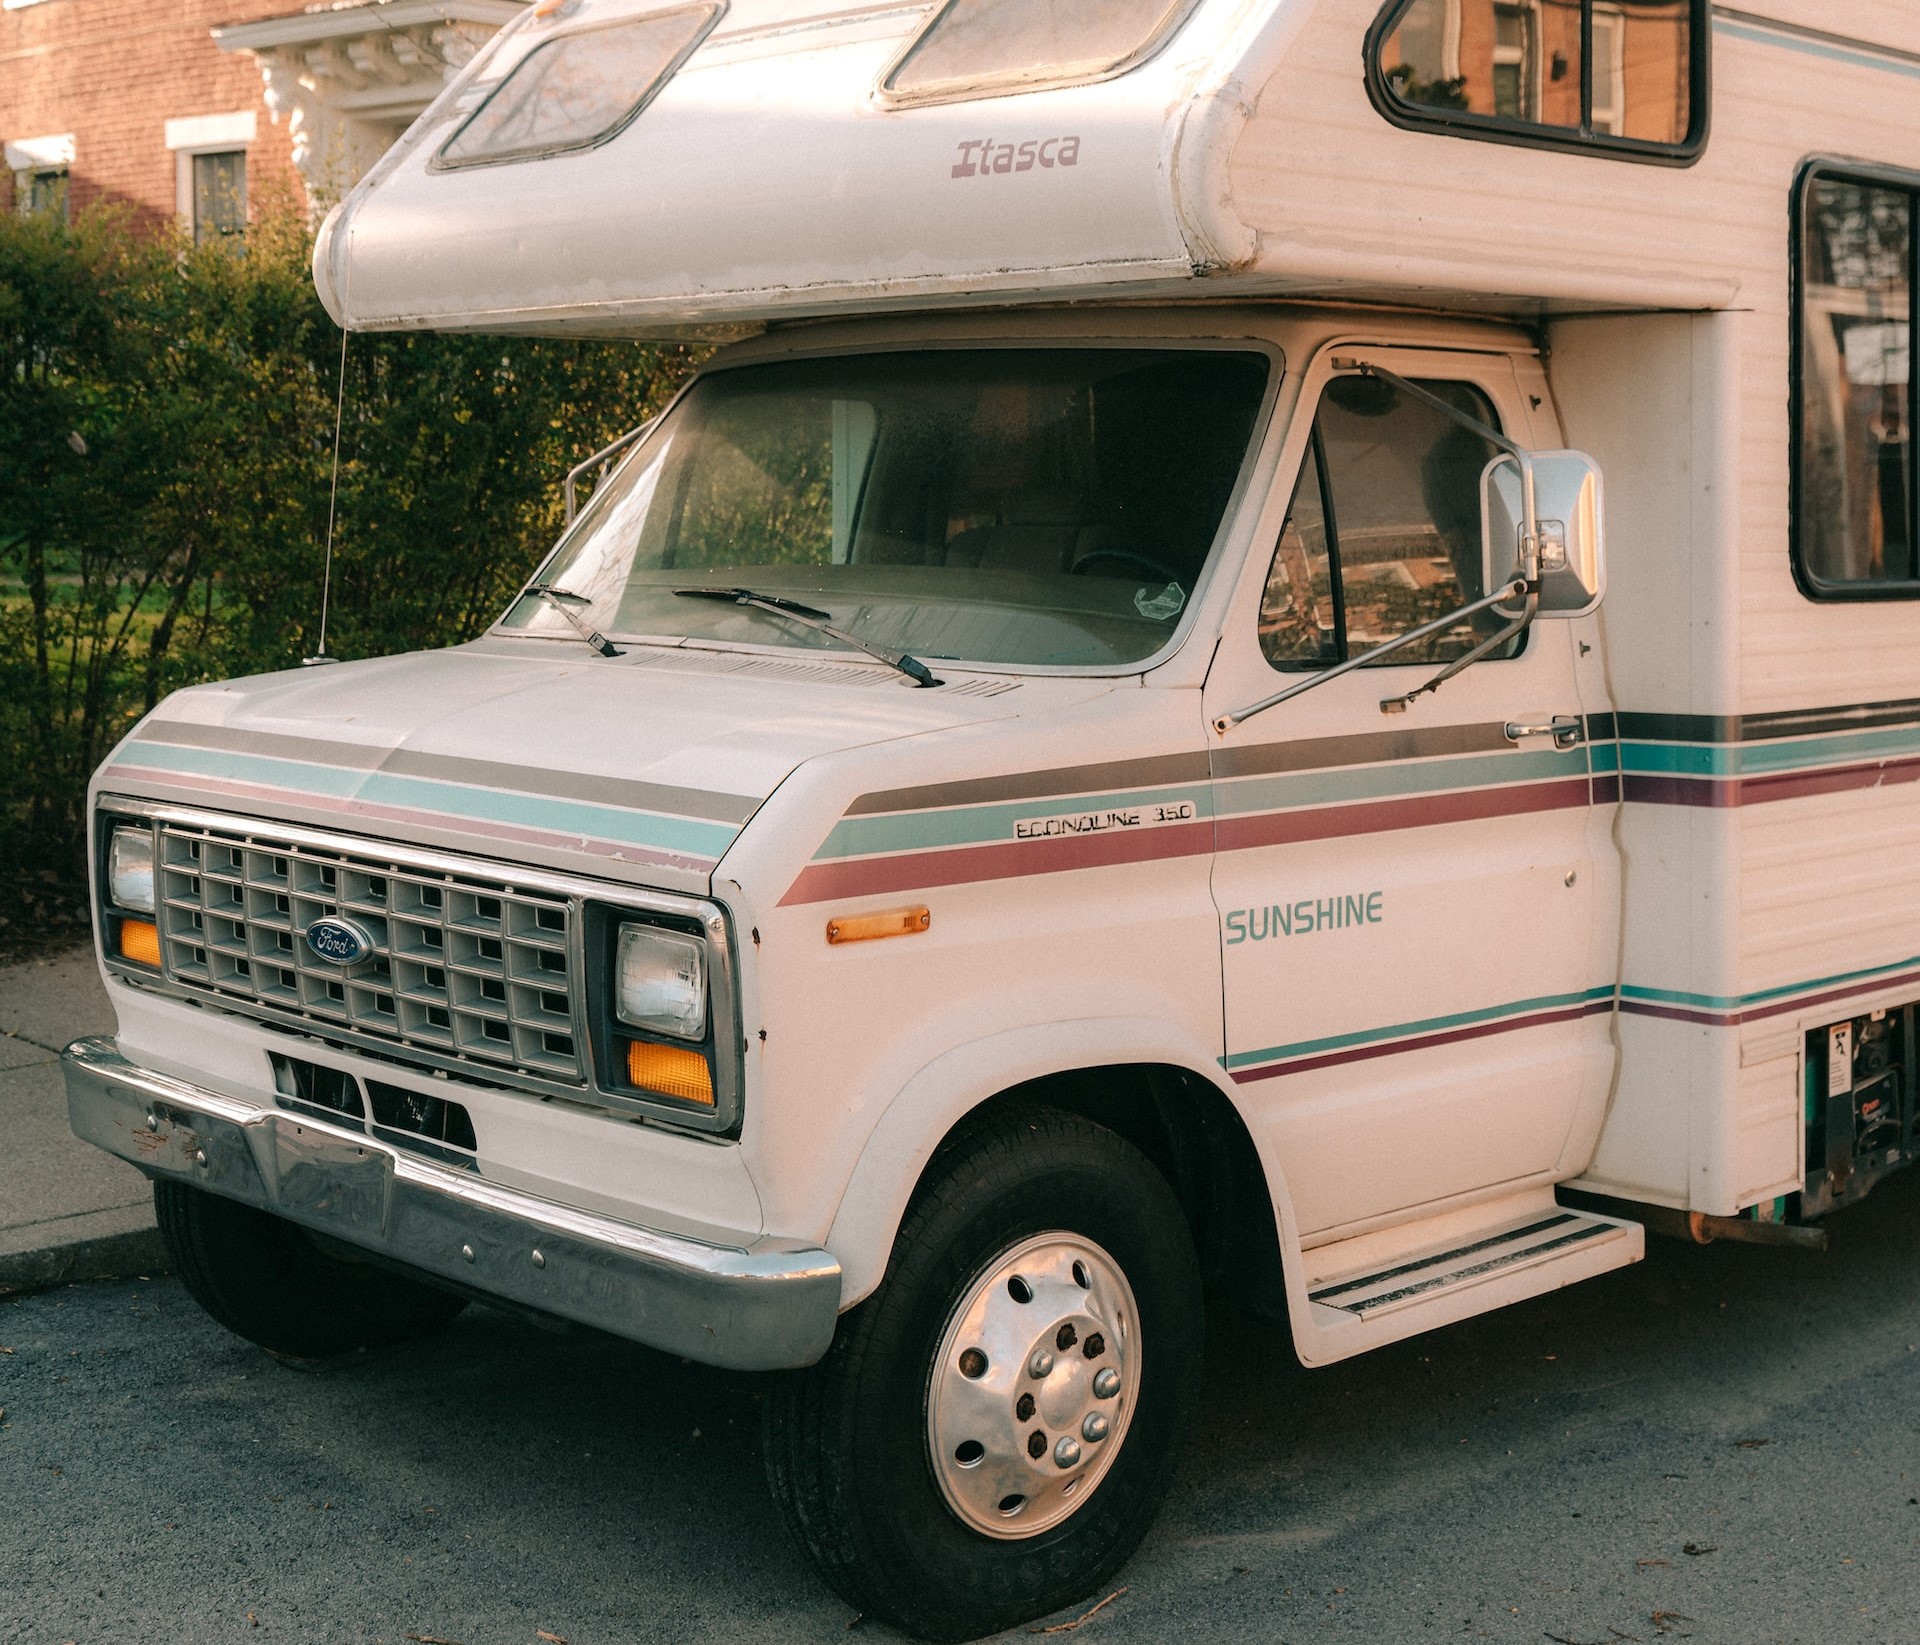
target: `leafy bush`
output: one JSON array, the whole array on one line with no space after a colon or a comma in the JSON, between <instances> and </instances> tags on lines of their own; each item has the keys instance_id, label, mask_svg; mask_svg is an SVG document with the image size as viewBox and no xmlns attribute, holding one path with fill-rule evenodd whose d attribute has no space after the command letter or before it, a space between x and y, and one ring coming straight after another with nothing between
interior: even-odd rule
<instances>
[{"instance_id":1,"label":"leafy bush","mask_svg":"<svg viewBox=\"0 0 1920 1645\"><path fill-rule=\"evenodd\" d=\"M293 666L316 649L330 504L335 526L327 649L346 658L457 643L484 627L558 533L564 471L657 408L693 363L677 346L420 334L356 335L343 340L313 295L305 221L285 212L254 224L243 253L130 234L122 218L96 211L68 226L48 217L0 217L0 949L18 946L26 931L84 920L83 814L86 778L134 719L179 685ZM333 493L336 396L342 382L337 497Z\"/></svg>"}]
</instances>

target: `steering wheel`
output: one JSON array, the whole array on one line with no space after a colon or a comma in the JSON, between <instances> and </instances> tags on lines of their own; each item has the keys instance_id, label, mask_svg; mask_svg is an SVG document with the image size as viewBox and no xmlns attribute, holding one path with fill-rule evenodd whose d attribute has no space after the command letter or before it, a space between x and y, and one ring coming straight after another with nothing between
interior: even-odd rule
<instances>
[{"instance_id":1,"label":"steering wheel","mask_svg":"<svg viewBox=\"0 0 1920 1645\"><path fill-rule=\"evenodd\" d=\"M1069 574L1081 574L1096 563L1106 561L1124 562L1143 568L1168 583L1182 582L1180 574L1154 558L1128 549L1112 548L1096 548L1082 555L1069 566Z\"/></svg>"}]
</instances>

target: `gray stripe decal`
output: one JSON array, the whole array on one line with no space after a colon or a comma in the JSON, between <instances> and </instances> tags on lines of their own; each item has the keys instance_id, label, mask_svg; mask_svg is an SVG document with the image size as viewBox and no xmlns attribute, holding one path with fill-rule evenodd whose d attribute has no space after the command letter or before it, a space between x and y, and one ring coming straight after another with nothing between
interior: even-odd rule
<instances>
[{"instance_id":1,"label":"gray stripe decal","mask_svg":"<svg viewBox=\"0 0 1920 1645\"><path fill-rule=\"evenodd\" d=\"M1222 778L1391 762L1459 754L1514 751L1516 745L1506 738L1503 723L1494 722L1297 740L1216 751L1211 775Z\"/></svg>"},{"instance_id":2,"label":"gray stripe decal","mask_svg":"<svg viewBox=\"0 0 1920 1645\"><path fill-rule=\"evenodd\" d=\"M986 803L1160 787L1207 781L1210 774L1207 754L1197 752L1055 769L1003 777L975 779L870 793L859 797L847 809L845 816L964 806Z\"/></svg>"},{"instance_id":3,"label":"gray stripe decal","mask_svg":"<svg viewBox=\"0 0 1920 1645\"><path fill-rule=\"evenodd\" d=\"M301 762L431 779L742 825L763 802L757 798L435 754L185 722L150 721L140 729L135 741L269 756Z\"/></svg>"}]
</instances>

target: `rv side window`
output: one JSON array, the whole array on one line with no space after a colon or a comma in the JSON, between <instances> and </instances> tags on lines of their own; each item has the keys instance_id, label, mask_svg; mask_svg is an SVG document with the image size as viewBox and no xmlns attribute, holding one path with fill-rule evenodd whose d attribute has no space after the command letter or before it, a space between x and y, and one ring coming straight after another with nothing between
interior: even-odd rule
<instances>
[{"instance_id":1,"label":"rv side window","mask_svg":"<svg viewBox=\"0 0 1920 1645\"><path fill-rule=\"evenodd\" d=\"M1479 476L1497 452L1488 442L1376 378L1341 377L1327 386L1260 607L1260 641L1268 661L1282 670L1313 670L1340 662L1482 597ZM1501 624L1488 614L1392 654L1381 666L1447 662L1463 655ZM1421 385L1496 429L1498 416L1483 392L1463 382L1429 381ZM1494 655L1513 656L1518 641Z\"/></svg>"},{"instance_id":2,"label":"rv side window","mask_svg":"<svg viewBox=\"0 0 1920 1645\"><path fill-rule=\"evenodd\" d=\"M1622 158L1685 164L1698 156L1707 135L1708 0L1391 0L1370 31L1367 49L1368 85L1377 108L1396 124L1500 141L1616 154Z\"/></svg>"},{"instance_id":3,"label":"rv side window","mask_svg":"<svg viewBox=\"0 0 1920 1645\"><path fill-rule=\"evenodd\" d=\"M1920 206L1920 175L1849 173L1815 166L1803 175L1797 207L1796 247L1794 537L1795 571L1803 589L1817 599L1920 596L1920 530L1912 430L1916 407L1912 363L1912 332L1916 289L1914 221Z\"/></svg>"}]
</instances>

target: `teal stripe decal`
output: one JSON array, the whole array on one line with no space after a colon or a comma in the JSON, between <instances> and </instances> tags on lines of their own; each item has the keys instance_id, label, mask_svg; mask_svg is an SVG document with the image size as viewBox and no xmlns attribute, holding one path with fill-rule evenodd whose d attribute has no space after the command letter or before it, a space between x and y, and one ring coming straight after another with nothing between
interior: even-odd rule
<instances>
[{"instance_id":1,"label":"teal stripe decal","mask_svg":"<svg viewBox=\"0 0 1920 1645\"><path fill-rule=\"evenodd\" d=\"M1558 778L1585 777L1588 768L1585 749L1480 755L1241 779L1220 786L1218 813L1221 817L1476 788L1494 788Z\"/></svg>"},{"instance_id":2,"label":"teal stripe decal","mask_svg":"<svg viewBox=\"0 0 1920 1645\"><path fill-rule=\"evenodd\" d=\"M1207 820L1214 814L1211 785L1201 783L1166 789L1055 797L948 810L844 818L835 825L814 857L815 861L914 849L927 849L1015 839L1015 823L1021 820L1180 804L1192 806L1192 820Z\"/></svg>"},{"instance_id":3,"label":"teal stripe decal","mask_svg":"<svg viewBox=\"0 0 1920 1645\"><path fill-rule=\"evenodd\" d=\"M1815 739L1731 744L1700 744L1626 741L1620 744L1621 767L1627 772L1719 778L1735 778L1876 761L1889 757L1920 754L1920 729L1910 727L1841 733Z\"/></svg>"},{"instance_id":4,"label":"teal stripe decal","mask_svg":"<svg viewBox=\"0 0 1920 1645\"><path fill-rule=\"evenodd\" d=\"M624 843L687 856L718 859L739 831L728 825L514 792L232 752L134 742L120 749L115 763L162 772L251 783L340 800L436 812L444 815Z\"/></svg>"},{"instance_id":5,"label":"teal stripe decal","mask_svg":"<svg viewBox=\"0 0 1920 1645\"><path fill-rule=\"evenodd\" d=\"M1679 1006L1698 1010L1729 1013L1796 995L1849 984L1920 967L1920 955L1896 961L1734 996L1720 996L1623 984L1619 992L1623 999Z\"/></svg>"},{"instance_id":6,"label":"teal stripe decal","mask_svg":"<svg viewBox=\"0 0 1920 1645\"><path fill-rule=\"evenodd\" d=\"M1260 1050L1232 1054L1221 1060L1228 1070L1303 1057L1401 1038L1411 1038L1521 1015L1580 1006L1612 999L1614 990L1611 985L1578 992L1541 997L1380 1028L1318 1038Z\"/></svg>"}]
</instances>

